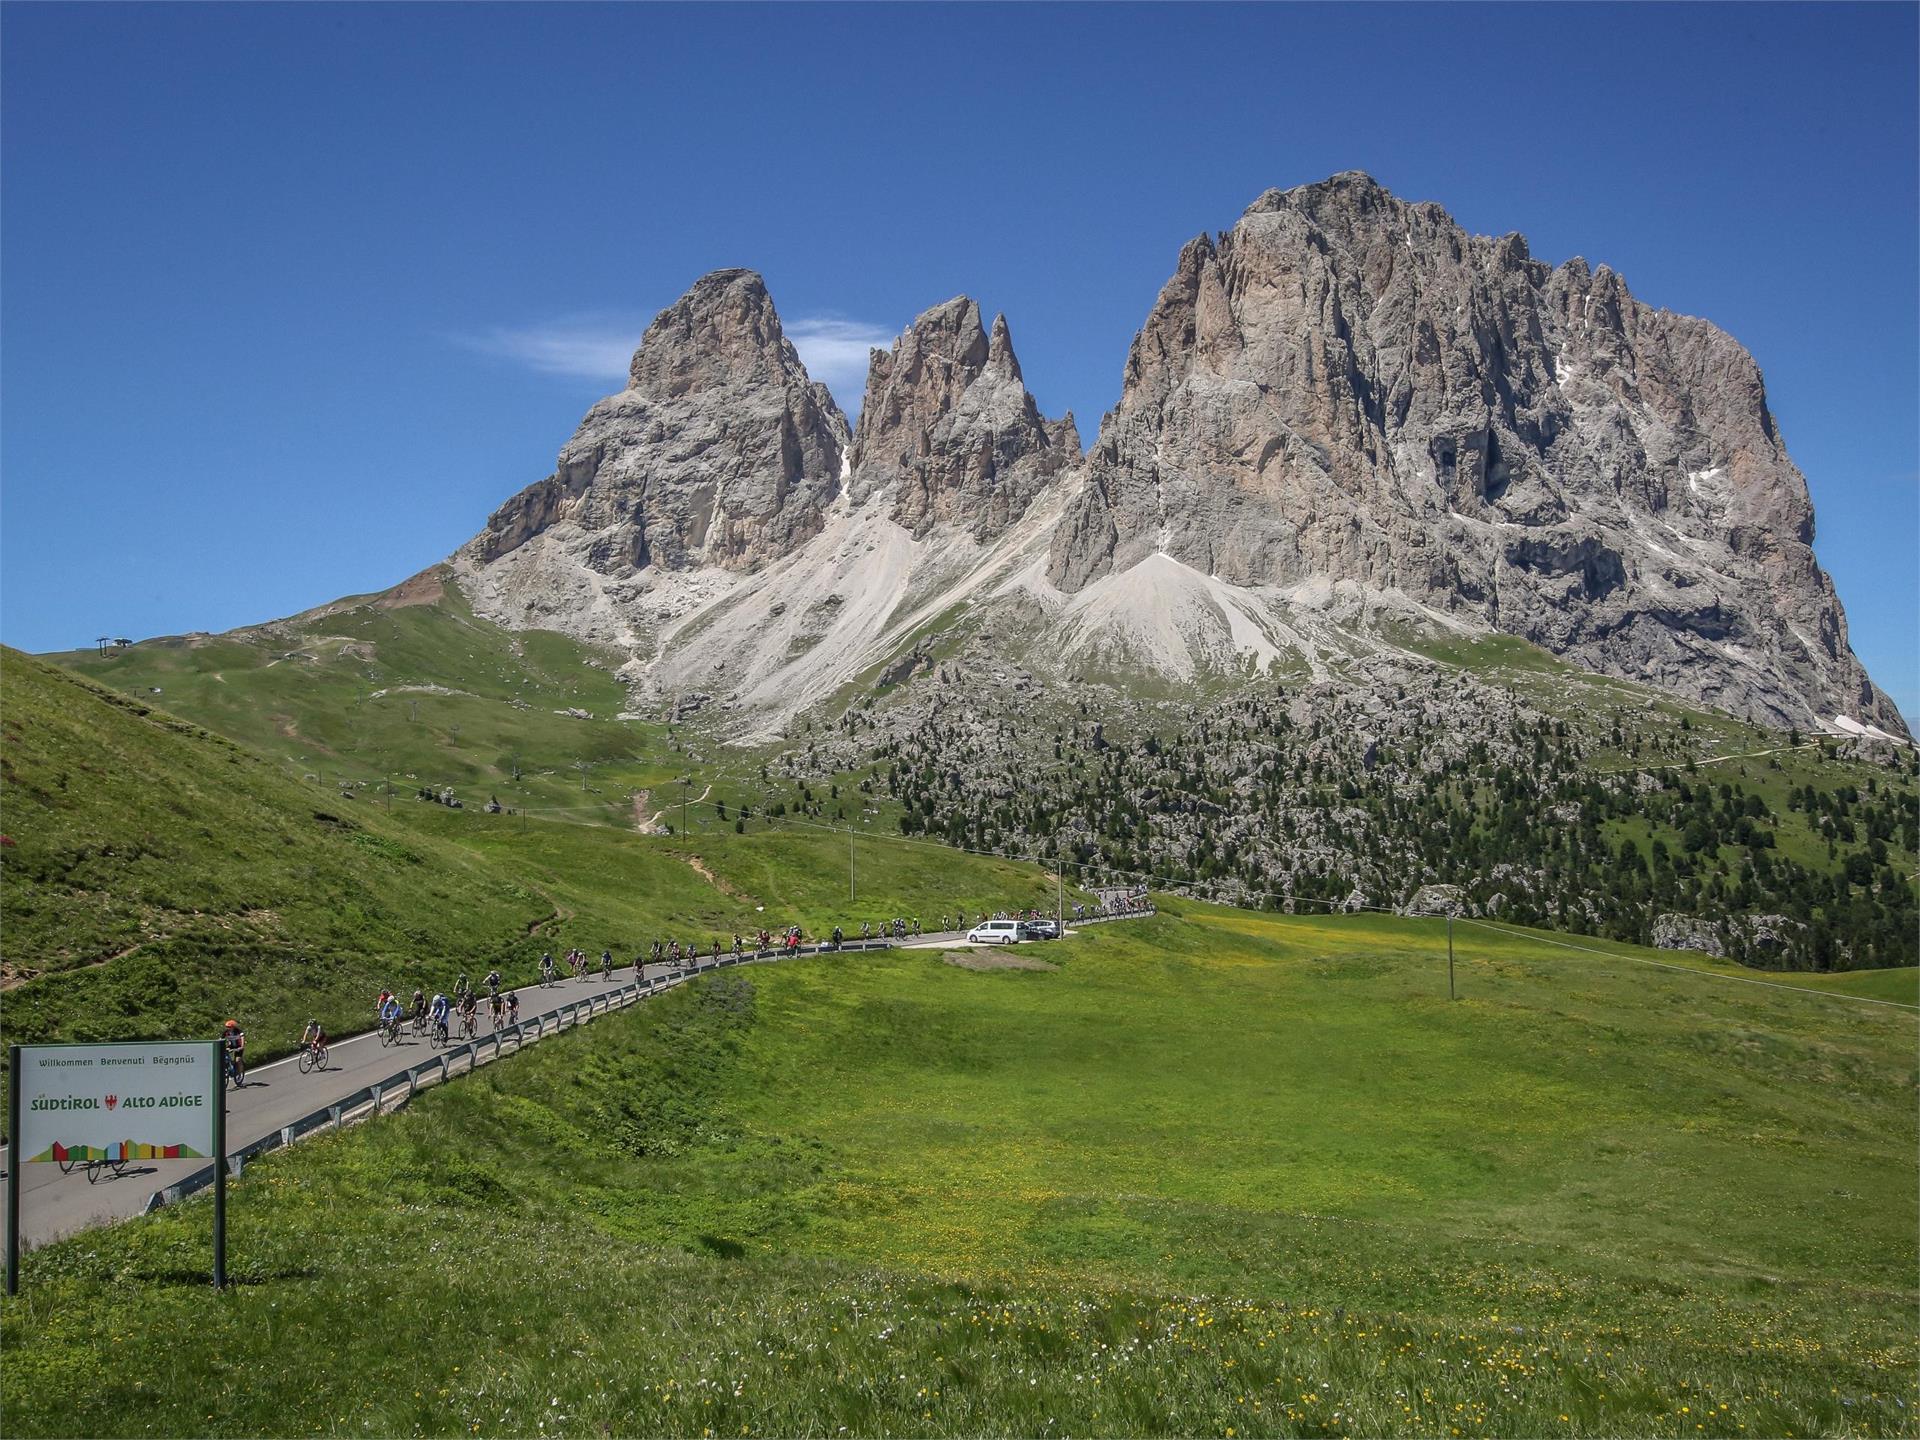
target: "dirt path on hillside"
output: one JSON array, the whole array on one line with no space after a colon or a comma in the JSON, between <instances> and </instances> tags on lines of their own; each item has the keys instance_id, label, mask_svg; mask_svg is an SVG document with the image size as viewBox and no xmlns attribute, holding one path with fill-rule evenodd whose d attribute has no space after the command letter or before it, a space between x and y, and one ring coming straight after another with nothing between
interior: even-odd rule
<instances>
[{"instance_id":1,"label":"dirt path on hillside","mask_svg":"<svg viewBox=\"0 0 1920 1440\"><path fill-rule=\"evenodd\" d=\"M645 808L651 798L651 790L642 789L634 792L632 800L633 823L636 831L642 834L654 833L651 822L648 818Z\"/></svg>"},{"instance_id":2,"label":"dirt path on hillside","mask_svg":"<svg viewBox=\"0 0 1920 1440\"><path fill-rule=\"evenodd\" d=\"M526 887L547 901L553 910L548 916L528 923L527 931L528 937L534 937L549 929L574 918L575 912L570 908L562 905L543 889L530 884Z\"/></svg>"},{"instance_id":3,"label":"dirt path on hillside","mask_svg":"<svg viewBox=\"0 0 1920 1440\"><path fill-rule=\"evenodd\" d=\"M661 819L678 807L682 802L671 802L645 821L642 828L645 833L660 833ZM687 802L689 805L703 802L712 794L712 785L708 784L700 795ZM644 796L650 792L640 792Z\"/></svg>"},{"instance_id":4,"label":"dirt path on hillside","mask_svg":"<svg viewBox=\"0 0 1920 1440\"><path fill-rule=\"evenodd\" d=\"M184 932L170 929L158 934L148 934L141 939L112 953L53 970L43 970L0 959L0 992L14 989L44 975L55 974L74 974L87 969L102 967L123 959L149 946L169 940ZM280 916L270 908L242 912L238 915L199 916L231 934L238 925L267 923L278 924Z\"/></svg>"},{"instance_id":5,"label":"dirt path on hillside","mask_svg":"<svg viewBox=\"0 0 1920 1440\"><path fill-rule=\"evenodd\" d=\"M708 866L697 856L675 851L668 852L685 863L706 882L728 898L740 903L757 904L755 899L714 874Z\"/></svg>"}]
</instances>

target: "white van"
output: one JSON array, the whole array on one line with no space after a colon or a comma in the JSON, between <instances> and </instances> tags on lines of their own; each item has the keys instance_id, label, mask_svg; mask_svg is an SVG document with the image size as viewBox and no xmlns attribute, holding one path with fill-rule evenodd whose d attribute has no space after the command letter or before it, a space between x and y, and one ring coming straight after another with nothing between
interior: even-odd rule
<instances>
[{"instance_id":1,"label":"white van","mask_svg":"<svg viewBox=\"0 0 1920 1440\"><path fill-rule=\"evenodd\" d=\"M979 925L967 932L967 942L981 944L1013 944L1027 938L1025 927L1021 922L1009 920L994 920Z\"/></svg>"}]
</instances>

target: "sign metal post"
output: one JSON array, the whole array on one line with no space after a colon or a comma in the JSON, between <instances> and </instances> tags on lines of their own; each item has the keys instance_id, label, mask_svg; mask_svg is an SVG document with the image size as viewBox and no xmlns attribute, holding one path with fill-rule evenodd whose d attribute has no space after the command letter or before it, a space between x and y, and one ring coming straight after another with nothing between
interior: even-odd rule
<instances>
[{"instance_id":1,"label":"sign metal post","mask_svg":"<svg viewBox=\"0 0 1920 1440\"><path fill-rule=\"evenodd\" d=\"M212 1110L214 1167L213 1286L217 1293L226 1287L226 1189L228 1161L226 1135L227 1089L220 1050L225 1042L214 1042L216 1052L214 1068L215 1102Z\"/></svg>"},{"instance_id":2,"label":"sign metal post","mask_svg":"<svg viewBox=\"0 0 1920 1440\"><path fill-rule=\"evenodd\" d=\"M21 1094L22 1067L20 1046L8 1046L8 1157L6 1181L5 1287L7 1296L18 1295L18 1282L20 1234Z\"/></svg>"}]
</instances>

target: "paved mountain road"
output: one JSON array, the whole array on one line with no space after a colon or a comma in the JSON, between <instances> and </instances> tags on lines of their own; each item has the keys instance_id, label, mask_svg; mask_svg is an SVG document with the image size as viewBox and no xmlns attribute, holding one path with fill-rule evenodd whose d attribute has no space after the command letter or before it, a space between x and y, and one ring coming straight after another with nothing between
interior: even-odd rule
<instances>
[{"instance_id":1,"label":"paved mountain road","mask_svg":"<svg viewBox=\"0 0 1920 1440\"><path fill-rule=\"evenodd\" d=\"M271 1137L304 1118L442 1055L426 1038L407 1034L394 1046L383 1046L374 1031L332 1041L327 1069L302 1075L293 1056L250 1069L242 1089L227 1088L229 1154ZM110 1223L144 1212L153 1193L184 1181L206 1167L204 1161L175 1160L130 1162L117 1177L105 1172L91 1184L82 1166L65 1175L52 1163L28 1164L20 1175L22 1247L28 1250L96 1225ZM695 976L738 963L768 963L782 958L779 951L746 954L741 962L702 960L696 970L667 964L617 967L611 982L602 980L596 967L584 981L565 977L550 985L520 987L520 1032L550 1034L572 1005L615 998L642 984L639 1000ZM491 1032L483 1000L479 1021L480 1063L488 1063L517 1048L514 1026L507 1026L500 1046L486 1045ZM913 949L966 944L963 932L937 932L889 943ZM477 1061L462 1052L456 1018L450 1028L450 1079L470 1070ZM848 940L838 955L844 957L890 942ZM837 954L809 945L799 955Z\"/></svg>"},{"instance_id":2,"label":"paved mountain road","mask_svg":"<svg viewBox=\"0 0 1920 1440\"><path fill-rule=\"evenodd\" d=\"M396 1045L384 1046L374 1031L331 1042L327 1069L302 1075L293 1056L250 1069L242 1089L227 1088L229 1153L273 1135L308 1115L442 1054L425 1038L406 1033ZM30 1249L89 1227L128 1218L144 1211L152 1193L185 1180L206 1165L198 1160L132 1161L117 1178L103 1171L97 1183L89 1183L82 1166L64 1175L55 1163L25 1165L20 1177L22 1249ZM634 966L616 968L612 982L602 980L596 967L586 981L565 977L548 986L521 987L519 1031L550 1033L569 1006L631 991L637 978ZM695 971L669 965L644 965L641 980L656 987L641 998L716 968L709 958ZM491 1031L482 999L478 1031L483 1047ZM457 1015L450 1027L449 1054L460 1052ZM463 1056L451 1062L455 1077L472 1067ZM507 1054L516 1047L511 1025L503 1045ZM496 1058L490 1046L482 1061ZM757 962L751 951L742 963Z\"/></svg>"}]
</instances>

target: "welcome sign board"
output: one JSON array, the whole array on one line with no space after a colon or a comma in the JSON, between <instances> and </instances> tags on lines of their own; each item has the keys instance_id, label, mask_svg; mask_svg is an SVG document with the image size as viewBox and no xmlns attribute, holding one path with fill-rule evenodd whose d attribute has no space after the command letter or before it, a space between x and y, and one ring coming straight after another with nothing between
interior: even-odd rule
<instances>
[{"instance_id":1,"label":"welcome sign board","mask_svg":"<svg viewBox=\"0 0 1920 1440\"><path fill-rule=\"evenodd\" d=\"M205 1159L215 1150L215 1113L221 1101L218 1042L20 1046L16 1074L18 1125L14 1151L28 1163L106 1160Z\"/></svg>"}]
</instances>

